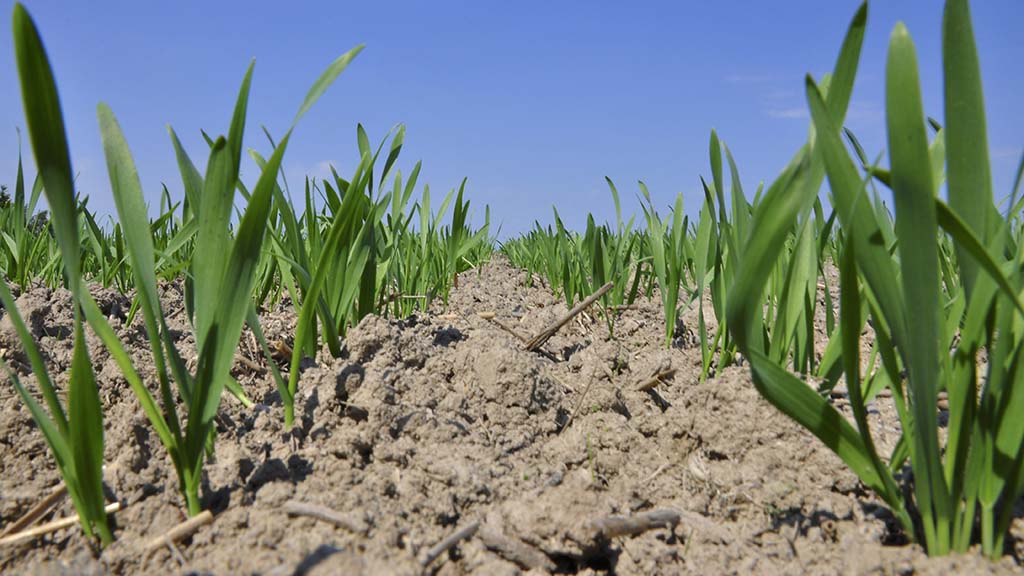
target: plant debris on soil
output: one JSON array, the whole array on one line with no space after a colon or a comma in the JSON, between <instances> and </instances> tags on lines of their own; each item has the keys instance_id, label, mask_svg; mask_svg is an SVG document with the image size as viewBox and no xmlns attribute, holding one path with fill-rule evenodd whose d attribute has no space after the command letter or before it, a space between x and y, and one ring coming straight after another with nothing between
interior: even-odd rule
<instances>
[{"instance_id":1,"label":"plant debris on soil","mask_svg":"<svg viewBox=\"0 0 1024 576\"><path fill-rule=\"evenodd\" d=\"M112 517L117 542L100 552L77 525L0 549L0 571L7 574L201 573L222 574L538 574L819 573L880 574L1019 573L1020 548L994 564L976 553L933 559L899 533L898 523L827 448L760 398L742 362L700 382L701 354L695 343L696 309L683 313L676 343L666 350L660 303L646 300L616 313L613 335L594 309L572 319L533 353L523 343L566 315L565 304L496 255L487 266L462 274L448 302L430 314L399 321L370 315L347 334L345 357L309 360L299 384L296 429L285 430L279 396L259 350L244 333L234 375L257 405L250 409L226 394L218 416L215 457L205 469L204 504L214 519L177 539L167 533L187 519L172 465L113 361L92 334L89 338L107 425L105 478L109 500L123 505ZM0 388L0 531L46 497L61 481L42 436L11 387ZM23 293L17 302L56 375L67 371L71 358L72 309L69 293L38 288ZM124 326L131 301L109 290L95 295L146 378L153 370L141 317ZM32 390L35 383L8 320L0 321L0 353ZM289 305L261 315L267 339L287 348L297 318ZM193 341L177 285L164 286L164 307L185 351ZM871 416L894 433L878 440L881 445L898 437L897 417L881 399ZM43 521L75 514L66 498ZM1019 548L1024 528L1018 517L1011 530L1011 542Z\"/></svg>"}]
</instances>

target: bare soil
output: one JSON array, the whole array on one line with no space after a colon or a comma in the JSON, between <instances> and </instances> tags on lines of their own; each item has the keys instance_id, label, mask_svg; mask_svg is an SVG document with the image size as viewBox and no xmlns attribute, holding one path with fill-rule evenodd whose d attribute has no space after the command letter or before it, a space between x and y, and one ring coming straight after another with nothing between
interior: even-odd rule
<instances>
[{"instance_id":1,"label":"bare soil","mask_svg":"<svg viewBox=\"0 0 1024 576\"><path fill-rule=\"evenodd\" d=\"M286 431L276 388L249 336L244 334L235 375L258 405L249 410L227 395L219 410L216 455L206 468L205 504L216 518L190 538L146 555L145 545L186 519L170 461L112 360L93 337L90 343L106 413L107 488L125 507L112 516L117 542L100 552L75 526L20 545L0 547L0 571L7 574L461 574L580 573L660 574L769 573L877 574L1018 573L1024 522L1014 521L1012 551L996 564L977 555L932 559L903 538L891 516L827 448L761 400L742 364L701 382L695 308L684 312L675 345L665 349L660 303L648 300L617 315L612 338L603 317L581 316L562 329L537 353L526 351L520 339L477 314L489 311L520 335L531 337L566 312L566 307L539 284L528 289L525 276L499 257L485 267L462 275L448 303L430 314L401 321L370 316L347 334L344 359L316 358L304 370L297 405L301 425ZM10 385L0 385L0 531L61 482L44 441ZM35 289L21 295L17 304L40 342L59 384L70 364L72 315L67 292ZM153 376L142 319L123 325L131 302L112 291L95 292L144 376ZM614 535L609 517L635 518L654 511L680 521L673 526L658 526L636 535ZM195 356L178 287L168 285L164 304L187 358ZM0 321L0 354L30 387L35 384L7 319ZM268 339L290 344L295 312L284 307L262 315ZM899 433L894 413L881 402L872 409L883 447ZM337 516L335 523L287 513L295 503L321 506ZM471 535L423 566L432 547L467 526ZM675 373L647 391L639 385L672 368ZM50 517L74 514L65 500Z\"/></svg>"}]
</instances>

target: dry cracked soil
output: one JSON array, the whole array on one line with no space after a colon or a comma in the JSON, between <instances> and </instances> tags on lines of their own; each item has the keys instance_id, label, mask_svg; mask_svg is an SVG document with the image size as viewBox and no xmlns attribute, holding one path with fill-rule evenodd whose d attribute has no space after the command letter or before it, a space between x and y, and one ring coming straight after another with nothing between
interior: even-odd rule
<instances>
[{"instance_id":1,"label":"dry cracked soil","mask_svg":"<svg viewBox=\"0 0 1024 576\"><path fill-rule=\"evenodd\" d=\"M347 333L343 358L318 357L305 365L297 401L298 426L287 431L275 386L249 334L243 334L235 376L257 404L252 409L225 395L218 415L216 452L206 467L204 502L215 520L180 542L146 553L146 545L186 519L171 462L113 361L91 334L88 339L105 410L106 491L124 507L112 517L117 542L101 551L74 526L19 544L0 547L0 571L6 574L597 574L923 574L1019 572L1024 522L1014 521L1012 550L997 564L977 554L932 559L900 536L892 516L823 445L760 399L742 362L702 382L695 307L682 314L677 341L665 348L660 304L646 300L615 315L613 334L599 314L579 316L553 336L540 353L528 352L518 336L531 336L566 313L566 306L541 285L496 256L488 265L462 275L447 304L405 321L370 316ZM46 444L7 380L0 388L0 531L61 483ZM68 293L37 288L21 294L17 302L61 387L70 364L72 312ZM153 370L141 318L125 326L130 300L99 288L95 294L144 376L152 380ZM164 285L164 308L186 359L195 355L178 285ZM0 320L0 353L30 388L35 384L8 320ZM267 340L288 345L295 326L295 311L283 305L262 315ZM899 432L894 413L881 402L871 410L881 445L891 444ZM74 514L66 499L43 521ZM454 534L467 536L444 550L437 545ZM327 513L323 519L295 513L304 507ZM479 315L491 312L508 330Z\"/></svg>"}]
</instances>

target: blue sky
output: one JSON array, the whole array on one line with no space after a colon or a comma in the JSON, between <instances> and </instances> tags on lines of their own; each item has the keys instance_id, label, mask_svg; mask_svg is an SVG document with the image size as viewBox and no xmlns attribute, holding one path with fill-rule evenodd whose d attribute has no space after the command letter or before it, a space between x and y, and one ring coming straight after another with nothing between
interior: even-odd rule
<instances>
[{"instance_id":1,"label":"blue sky","mask_svg":"<svg viewBox=\"0 0 1024 576\"><path fill-rule=\"evenodd\" d=\"M700 206L699 175L708 173L708 136L713 127L734 153L747 191L774 177L805 138L808 121L802 91L804 73L819 76L831 69L847 25L860 2L851 0L747 1L638 3L606 2L172 2L29 0L24 2L39 25L58 79L78 186L101 213L113 210L95 115L96 103L106 101L118 117L136 159L148 198L155 203L163 182L179 198L182 188L165 126L173 126L198 164L205 161L206 147L198 131L225 132L240 80L251 57L256 60L246 145L268 152L259 124L279 135L286 129L310 84L331 60L361 42L368 46L299 126L284 161L294 193L305 175L326 176L328 163L349 174L356 158L355 126L361 121L376 142L398 121L408 125L401 165L407 172L418 158L424 162L420 183L429 182L435 197L469 178L467 190L480 220L487 203L506 235L528 229L536 218L549 223L554 203L570 226L582 226L589 210L599 219L614 218L605 175L617 182L627 211L637 210L636 180L645 180L659 205L666 206L682 191L689 212ZM1008 193L1024 141L1024 116L1021 112L1024 6L1022 0L984 0L971 3L982 65L997 197ZM848 122L872 156L884 149L883 102L885 49L895 21L905 21L917 43L926 111L941 119L941 1L888 0L871 4L866 42ZM13 186L18 142L15 128L24 126L9 26L12 3L4 0L0 32L0 100L0 182ZM258 170L250 163L243 166L244 179L254 181Z\"/></svg>"}]
</instances>

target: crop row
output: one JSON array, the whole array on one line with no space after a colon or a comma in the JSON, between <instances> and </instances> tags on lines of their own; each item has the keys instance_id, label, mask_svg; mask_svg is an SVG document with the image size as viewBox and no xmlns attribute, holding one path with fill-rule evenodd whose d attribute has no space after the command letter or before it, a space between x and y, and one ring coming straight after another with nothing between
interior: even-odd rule
<instances>
[{"instance_id":1,"label":"crop row","mask_svg":"<svg viewBox=\"0 0 1024 576\"><path fill-rule=\"evenodd\" d=\"M684 214L681 194L665 219L660 216L644 183L638 186L645 224L623 223L618 190L608 181L618 217L615 225L598 225L591 216L583 234L566 230L556 210L553 227L540 225L501 248L511 261L545 282L570 305L609 280L617 284L599 300L611 324L617 308L657 293L664 307L666 345L672 345L680 310L696 305L704 377L744 357L760 394L831 448L891 509L907 536L921 541L931 555L966 551L978 534L986 555L1001 556L1015 505L1024 488L1024 312L1024 199L1019 196L1023 159L1010 194L997 206L992 188L979 65L967 0L948 0L943 21L944 123L925 116L922 106L915 47L902 23L892 31L886 69L886 120L889 167L883 167L884 155L872 160L843 122L854 84L867 22L866 3L852 20L833 73L817 80L808 75L804 88L812 120L807 141L776 179L747 198L735 160L713 131L710 140L711 181L701 180L704 202L695 222ZM872 438L866 407L887 390L897 411L903 433L892 454L879 455ZM854 415L851 423L828 400L828 393L845 382ZM710 298L717 328L709 335L701 299ZM816 355L817 318L824 318L824 353ZM867 369L861 365L861 338L869 338ZM936 406L940 393L948 396L941 419ZM726 190L722 153L731 179ZM882 199L893 199L893 213Z\"/></svg>"},{"instance_id":2,"label":"crop row","mask_svg":"<svg viewBox=\"0 0 1024 576\"><path fill-rule=\"evenodd\" d=\"M869 12L865 2L850 23L832 73L803 85L811 117L808 139L777 178L748 196L729 148L712 131L709 146L710 178L700 180L703 202L695 220L684 214L682 194L663 216L643 182L639 184L643 221L623 219L617 187L608 180L617 221L599 225L591 215L582 234L566 229L556 209L553 225L540 225L500 247L513 264L542 280L571 307L612 282L597 303L614 335L616 308L657 297L664 311L666 347L674 344L680 312L696 305L703 379L742 358L760 394L826 444L886 503L907 536L921 541L932 555L965 550L979 538L986 555L1000 556L1014 508L1024 485L1024 307L1024 199L1018 196L1023 163L1006 201L997 205L992 188L979 65L967 0L947 0L943 22L944 120L924 116L914 44L902 23L892 31L886 68L887 154L872 160L844 123L857 72ZM404 179L396 164L405 136L401 126L375 149L359 128L360 159L350 179L306 180L301 214L278 173L292 130L276 143L268 160L251 151L262 172L251 192L237 179L251 68L245 76L227 137L207 138L210 148L205 175L199 173L171 130L185 197L179 205L165 188L158 217L149 219L132 156L111 111L101 104L98 112L119 221L103 227L74 193L56 88L36 28L20 5L14 16L16 50L32 146L41 175L28 191L20 168L13 198L0 205L0 264L13 285L67 284L76 302L75 351L65 410L6 285L0 282L0 296L22 338L37 377L43 404L11 376L52 449L86 529L109 541L101 491L102 413L83 336L86 323L100 337L122 370L175 465L189 513L198 514L202 463L214 440L211 424L224 388L245 399L229 373L242 326L247 323L269 356L255 310L289 297L299 314L288 378L275 372L287 425L292 425L301 356L314 356L322 346L337 357L346 329L368 314L408 315L446 297L456 275L490 256L489 212L481 229L471 228L464 181L433 213L428 186L411 205L420 165ZM134 294L133 313L142 312L156 368L156 383L144 382L85 287L90 280ZM169 335L156 289L158 279L182 281L200 358L195 373L188 371ZM891 397L903 432L892 453L878 454L867 417L867 406ZM335 61L314 85L294 120L298 120L358 53L359 47ZM842 383L850 398L852 422L829 402L829 393ZM32 215L41 192L47 195L51 221ZM705 318L703 299L708 298L715 318ZM948 398L940 419L938 395ZM862 338L870 356L862 365Z\"/></svg>"},{"instance_id":3,"label":"crop row","mask_svg":"<svg viewBox=\"0 0 1024 576\"><path fill-rule=\"evenodd\" d=\"M158 217L150 219L132 154L112 111L101 103L97 112L118 219L103 227L75 190L56 83L36 27L24 7L15 5L13 20L15 50L29 135L39 175L28 193L20 160L13 198L0 197L0 264L8 281L24 290L37 282L68 287L75 303L73 360L66 391L58 391L18 310L7 282L0 283L0 300L20 338L37 380L38 394L26 390L13 371L6 371L48 442L86 532L110 543L102 490L103 414L84 335L86 324L96 333L119 367L172 460L190 516L201 512L199 493L203 464L215 441L213 421L225 388L247 403L245 393L230 374L241 331L247 324L269 358L271 352L260 330L257 309L287 297L300 308L288 377L269 362L283 401L286 425L292 426L300 360L324 347L335 357L342 355L341 340L347 329L372 312L402 317L428 309L434 300L445 300L456 275L490 256L489 211L483 227L472 228L464 181L433 210L428 186L413 203L420 167L418 163L405 179L397 167L406 132L400 125L375 149L360 125L357 134L360 157L349 180L333 172L331 180L306 180L301 213L297 211L287 187L278 184L282 160L295 125L363 48L358 46L331 63L310 89L290 128L278 142L266 134L273 151L268 159L249 151L262 173L249 191L238 176L253 65L245 72L227 136L205 137L209 148L204 175L197 169L172 128L169 132L180 170L185 199L175 204L165 186ZM156 382L145 381L88 290L89 281L116 288L134 297L128 321L141 312L149 341ZM195 335L198 363L191 373L171 335L157 289L159 280L182 282L187 313ZM34 213L41 194L46 197L49 213Z\"/></svg>"}]
</instances>

